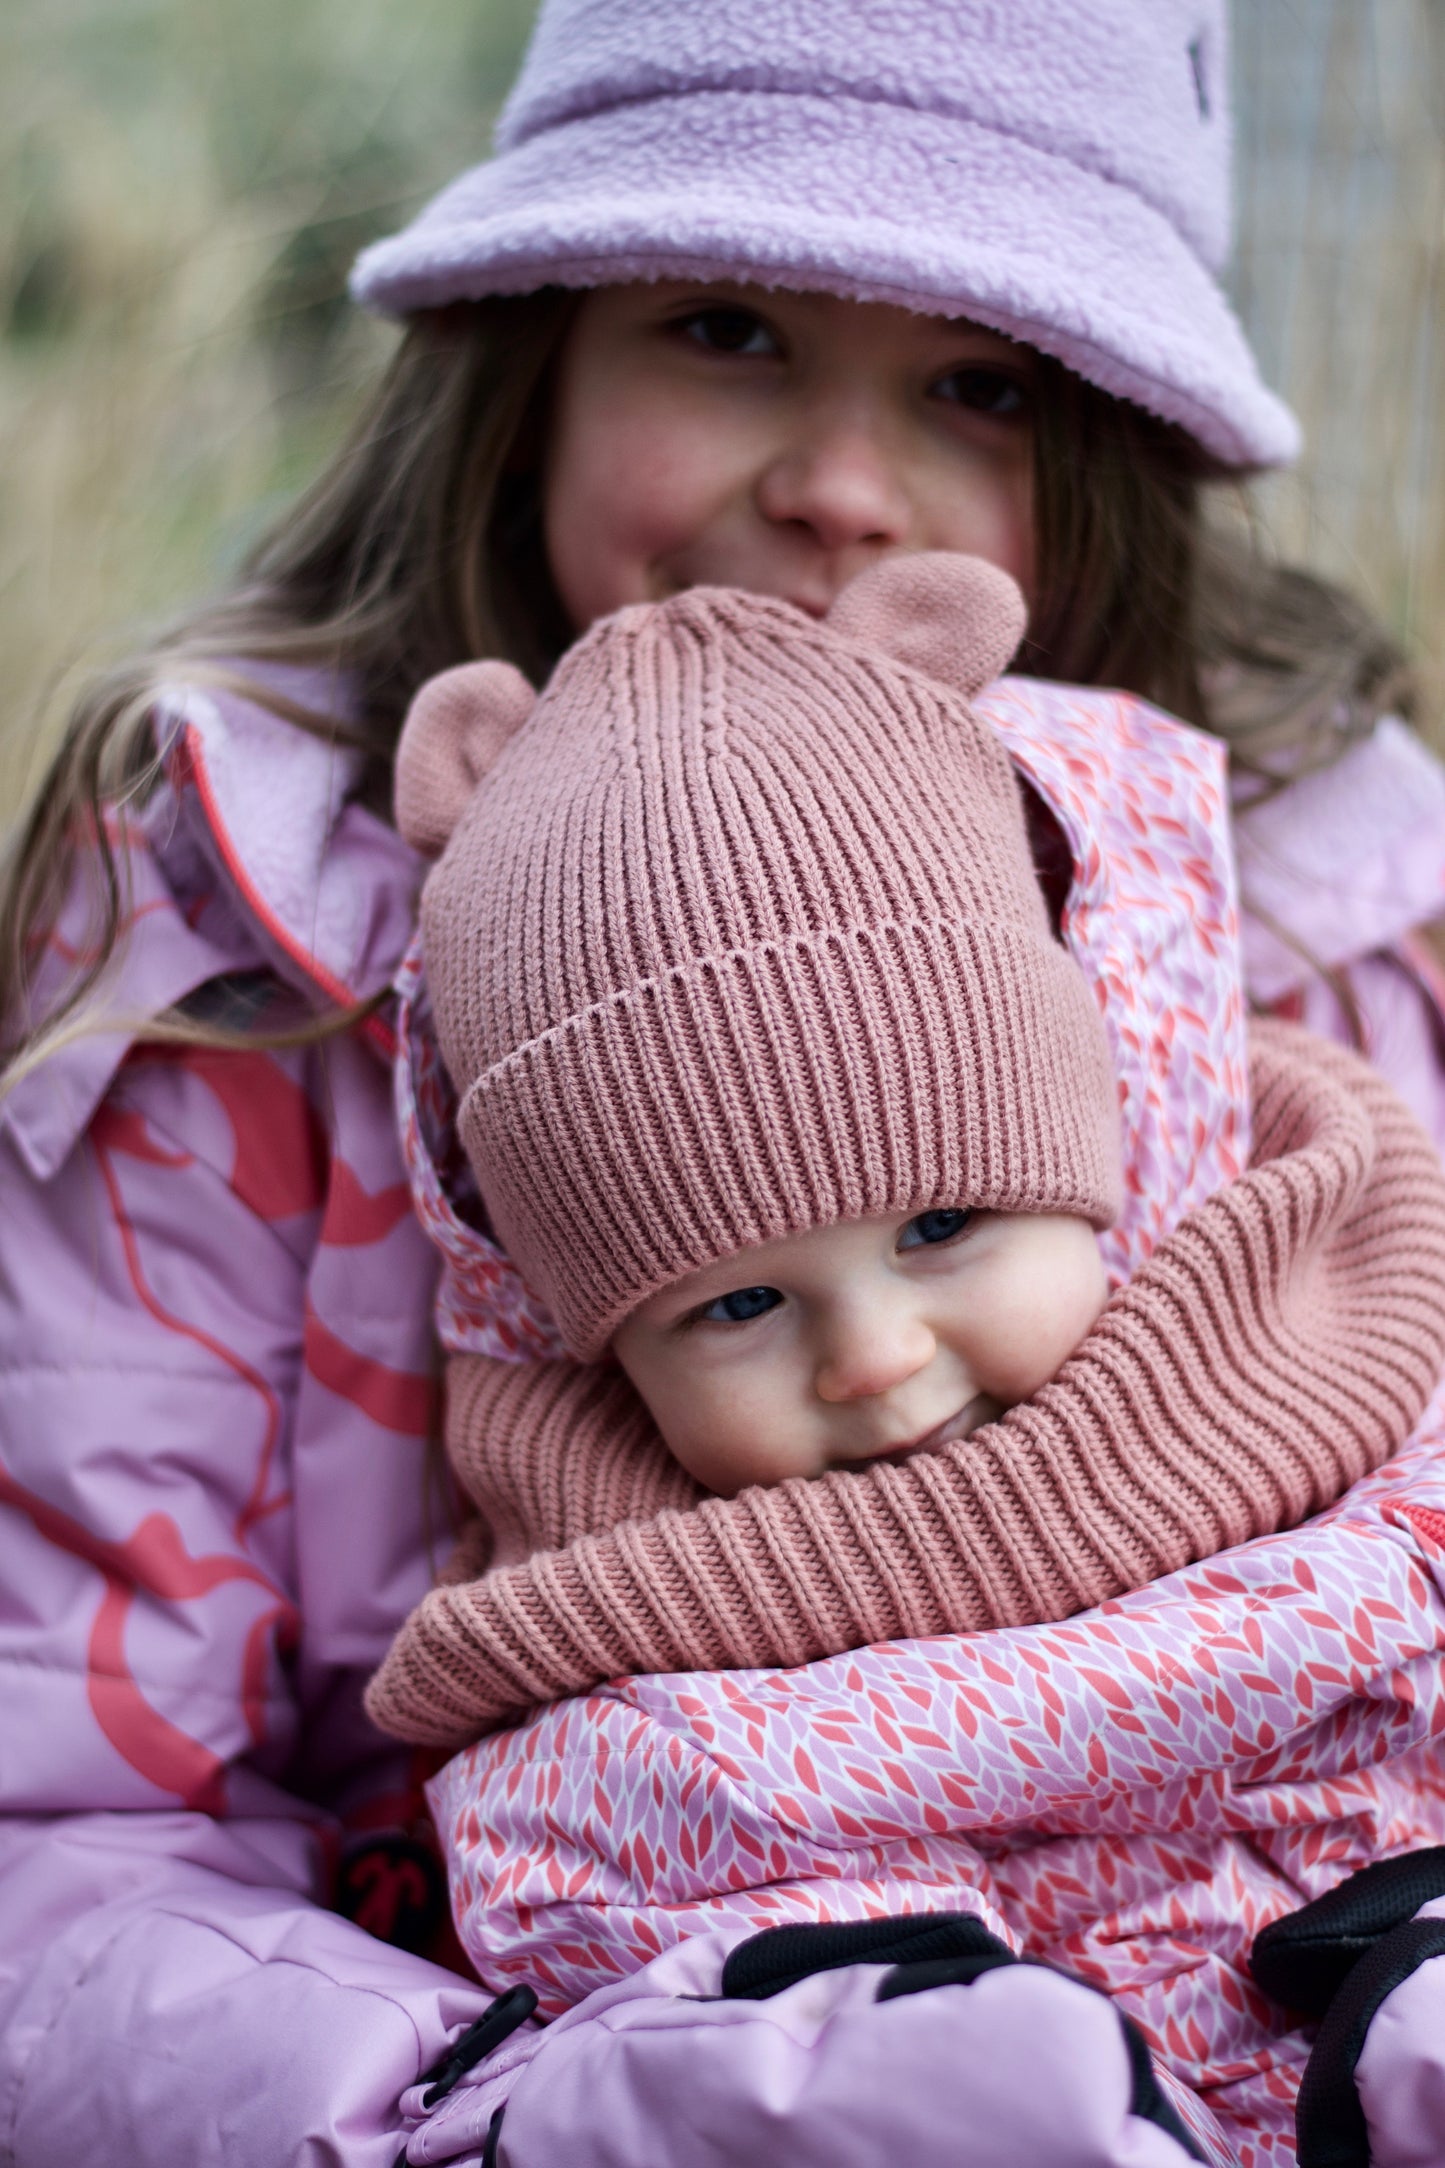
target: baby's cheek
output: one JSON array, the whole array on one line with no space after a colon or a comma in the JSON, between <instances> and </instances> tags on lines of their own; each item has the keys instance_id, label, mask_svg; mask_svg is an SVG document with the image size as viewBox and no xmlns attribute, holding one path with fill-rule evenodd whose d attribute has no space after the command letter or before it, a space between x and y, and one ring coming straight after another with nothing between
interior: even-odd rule
<instances>
[{"instance_id":1,"label":"baby's cheek","mask_svg":"<svg viewBox=\"0 0 1445 2168\"><path fill-rule=\"evenodd\" d=\"M677 1382L663 1404L652 1408L667 1447L702 1487L727 1497L759 1478L755 1466L760 1448L755 1423L748 1418L752 1395L740 1391L732 1378L701 1375Z\"/></svg>"},{"instance_id":2,"label":"baby's cheek","mask_svg":"<svg viewBox=\"0 0 1445 2168\"><path fill-rule=\"evenodd\" d=\"M988 1317L980 1319L980 1384L1007 1407L1028 1399L1055 1375L1091 1330L1107 1299L1107 1282L1095 1249L1070 1244L1062 1255L1051 1259L1052 1270L1042 1270L1040 1260L1022 1255L996 1285Z\"/></svg>"}]
</instances>

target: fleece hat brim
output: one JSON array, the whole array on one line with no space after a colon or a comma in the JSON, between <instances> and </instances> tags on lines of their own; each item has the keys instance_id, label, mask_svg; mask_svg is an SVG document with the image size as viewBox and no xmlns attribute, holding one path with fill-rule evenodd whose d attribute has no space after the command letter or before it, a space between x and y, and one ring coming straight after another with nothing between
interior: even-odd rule
<instances>
[{"instance_id":1,"label":"fleece hat brim","mask_svg":"<svg viewBox=\"0 0 1445 2168\"><path fill-rule=\"evenodd\" d=\"M1299 451L1299 429L1289 409L1263 384L1238 321L1206 265L1169 217L1137 190L1034 143L961 116L840 96L704 90L614 106L551 125L459 177L401 233L366 250L354 268L352 292L365 305L391 315L553 284L577 288L666 277L728 278L965 316L1038 347L1095 385L1183 428L1225 465L1246 468L1284 464Z\"/></svg>"}]
</instances>

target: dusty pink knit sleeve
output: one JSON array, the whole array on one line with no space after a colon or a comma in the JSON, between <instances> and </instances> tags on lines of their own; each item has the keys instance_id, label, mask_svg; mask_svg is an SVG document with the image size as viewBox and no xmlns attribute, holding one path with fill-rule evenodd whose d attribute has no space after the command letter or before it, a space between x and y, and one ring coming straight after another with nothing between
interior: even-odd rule
<instances>
[{"instance_id":1,"label":"dusty pink knit sleeve","mask_svg":"<svg viewBox=\"0 0 1445 2168\"><path fill-rule=\"evenodd\" d=\"M933 1455L657 1512L427 1597L407 1622L370 1689L371 1714L386 1728L417 1742L455 1746L533 1705L626 1673L800 1662L883 1640L1059 1619L1245 1539L1299 1522L1401 1446L1418 1418L1445 1362L1445 1174L1432 1144L1394 1094L1359 1058L1280 1023L1259 1023L1252 1038L1255 1156L1248 1172L1191 1214L1108 1306L1090 1336L1049 1387L993 1425Z\"/></svg>"}]
</instances>

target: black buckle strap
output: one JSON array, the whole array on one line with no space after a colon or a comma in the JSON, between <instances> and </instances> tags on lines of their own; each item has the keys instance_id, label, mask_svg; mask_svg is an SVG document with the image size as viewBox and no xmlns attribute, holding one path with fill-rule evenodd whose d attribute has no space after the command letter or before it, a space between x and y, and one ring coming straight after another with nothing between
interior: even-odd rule
<instances>
[{"instance_id":1,"label":"black buckle strap","mask_svg":"<svg viewBox=\"0 0 1445 2168\"><path fill-rule=\"evenodd\" d=\"M721 1995L730 1999L766 2000L814 1974L860 1963L902 1964L982 1956L1012 1958L1006 1946L972 1914L930 1913L836 1923L791 1923L762 1931L735 1947L728 1957L721 1977Z\"/></svg>"},{"instance_id":2,"label":"black buckle strap","mask_svg":"<svg viewBox=\"0 0 1445 2168\"><path fill-rule=\"evenodd\" d=\"M942 1957L899 1964L879 1983L875 1999L880 2003L924 1992L944 1985L969 1985L984 1973L1018 1964L1021 1960L1006 1948L955 1957Z\"/></svg>"},{"instance_id":3,"label":"black buckle strap","mask_svg":"<svg viewBox=\"0 0 1445 2168\"><path fill-rule=\"evenodd\" d=\"M1371 2024L1383 2001L1424 1963L1445 1956L1445 1920L1426 1918L1406 1920L1374 1944L1356 1963L1335 1996L1320 2027L1300 2087L1296 2109L1297 2158L1301 2168L1371 2168L1368 2126L1356 2086L1356 2068Z\"/></svg>"},{"instance_id":4,"label":"black buckle strap","mask_svg":"<svg viewBox=\"0 0 1445 2168\"><path fill-rule=\"evenodd\" d=\"M1431 1847L1369 1864L1320 1897L1268 1925L1254 1940L1249 1963L1256 1981L1272 1999L1311 2018L1321 2020L1357 1963L1388 1933L1413 1917L1426 1902L1445 1894L1445 1847Z\"/></svg>"}]
</instances>

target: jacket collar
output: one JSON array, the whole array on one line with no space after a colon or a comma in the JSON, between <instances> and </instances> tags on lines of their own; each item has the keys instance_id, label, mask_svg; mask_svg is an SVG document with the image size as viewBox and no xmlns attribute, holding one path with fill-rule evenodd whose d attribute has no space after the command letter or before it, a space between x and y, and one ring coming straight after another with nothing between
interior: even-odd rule
<instances>
[{"instance_id":1,"label":"jacket collar","mask_svg":"<svg viewBox=\"0 0 1445 2168\"><path fill-rule=\"evenodd\" d=\"M1281 790L1241 803L1245 787L1236 794L1236 836L1245 908L1244 955L1248 995L1262 1005L1272 1004L1307 982L1319 968L1332 969L1394 945L1445 910L1445 768L1416 735L1397 719L1387 718L1328 767L1303 775Z\"/></svg>"},{"instance_id":2,"label":"jacket collar","mask_svg":"<svg viewBox=\"0 0 1445 2168\"><path fill-rule=\"evenodd\" d=\"M45 1180L59 1168L85 1129L142 1025L226 973L267 968L323 1005L350 1006L389 987L412 927L422 863L393 829L354 800L361 757L295 726L256 701L228 691L178 684L159 689L154 726L164 779L138 816L111 818L110 837L124 863L129 893L124 938L90 1006L86 1030L11 1090L0 1115L33 1175ZM38 975L38 1007L57 999L93 934L87 868L79 865ZM247 676L323 713L345 715L345 688L317 673L266 667ZM367 1028L380 1053L390 1055L391 1026L374 1016Z\"/></svg>"},{"instance_id":3,"label":"jacket collar","mask_svg":"<svg viewBox=\"0 0 1445 2168\"><path fill-rule=\"evenodd\" d=\"M179 823L201 840L212 869L284 978L340 1007L365 1000L389 984L412 929L422 862L394 829L354 800L363 762L358 752L297 727L259 703L230 694L180 686L163 688L157 703L157 735ZM272 668L252 674L295 702L340 718L349 704L344 687L321 673ZM164 864L163 801L146 824Z\"/></svg>"}]
</instances>

